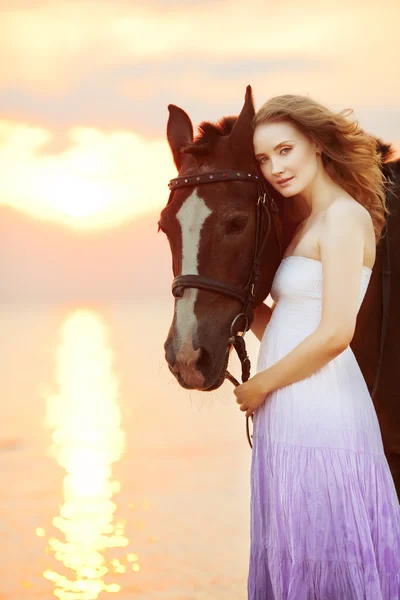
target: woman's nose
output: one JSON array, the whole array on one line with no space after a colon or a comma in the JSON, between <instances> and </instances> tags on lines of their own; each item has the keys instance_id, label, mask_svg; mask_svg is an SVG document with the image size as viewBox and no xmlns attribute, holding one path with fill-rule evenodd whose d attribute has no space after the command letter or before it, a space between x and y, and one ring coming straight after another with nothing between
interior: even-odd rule
<instances>
[{"instance_id":1,"label":"woman's nose","mask_svg":"<svg viewBox=\"0 0 400 600\"><path fill-rule=\"evenodd\" d=\"M283 171L282 167L277 163L272 163L271 168L271 172L273 175L277 175L282 173Z\"/></svg>"}]
</instances>

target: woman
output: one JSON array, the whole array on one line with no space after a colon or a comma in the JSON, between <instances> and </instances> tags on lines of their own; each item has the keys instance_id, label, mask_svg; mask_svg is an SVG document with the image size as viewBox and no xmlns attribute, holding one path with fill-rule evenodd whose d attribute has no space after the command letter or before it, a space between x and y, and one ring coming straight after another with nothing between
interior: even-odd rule
<instances>
[{"instance_id":1,"label":"woman","mask_svg":"<svg viewBox=\"0 0 400 600\"><path fill-rule=\"evenodd\" d=\"M348 120L351 110L335 114L306 96L285 95L273 98L264 104L254 117L254 151L263 175L279 193L303 212L304 218L286 250L273 282L271 292L275 305L273 311L264 305L257 311L252 328L261 341L256 375L235 390L240 409L254 418L251 478L251 542L248 594L250 600L400 600L400 509L392 477L384 453L379 425L369 391L349 344L354 334L357 314L367 289L374 264L376 248L385 223L385 184L374 139L364 133L356 121Z\"/></svg>"}]
</instances>

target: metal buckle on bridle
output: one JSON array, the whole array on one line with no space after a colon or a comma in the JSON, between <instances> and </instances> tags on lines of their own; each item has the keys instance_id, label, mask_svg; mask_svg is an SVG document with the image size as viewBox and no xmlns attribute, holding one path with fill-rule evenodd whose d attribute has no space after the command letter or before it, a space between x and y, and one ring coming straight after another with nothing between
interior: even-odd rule
<instances>
[{"instance_id":1,"label":"metal buckle on bridle","mask_svg":"<svg viewBox=\"0 0 400 600\"><path fill-rule=\"evenodd\" d=\"M233 320L230 327L230 336L228 342L232 345L235 341L236 336L239 336L239 332L235 333L234 332L234 326L239 318L243 316L245 320L245 327L243 331L242 333L241 331L241 337L245 337L244 336L247 331L249 327L249 321L248 316L244 313L242 312L237 315L236 316Z\"/></svg>"},{"instance_id":2,"label":"metal buckle on bridle","mask_svg":"<svg viewBox=\"0 0 400 600\"><path fill-rule=\"evenodd\" d=\"M268 199L266 191L264 194L259 196L257 202L257 206L261 204L265 205L266 204ZM269 204L272 210L276 212L280 211L279 210L278 206L275 200L271 197L269 200Z\"/></svg>"},{"instance_id":3,"label":"metal buckle on bridle","mask_svg":"<svg viewBox=\"0 0 400 600\"><path fill-rule=\"evenodd\" d=\"M278 206L275 200L271 197L270 201L270 205L273 211L274 210L276 212L280 211L279 210Z\"/></svg>"}]
</instances>

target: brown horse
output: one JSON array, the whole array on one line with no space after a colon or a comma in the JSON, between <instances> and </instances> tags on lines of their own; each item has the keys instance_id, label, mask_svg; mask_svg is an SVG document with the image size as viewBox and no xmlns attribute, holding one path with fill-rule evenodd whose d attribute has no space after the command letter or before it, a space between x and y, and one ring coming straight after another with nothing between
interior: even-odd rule
<instances>
[{"instance_id":1,"label":"brown horse","mask_svg":"<svg viewBox=\"0 0 400 600\"><path fill-rule=\"evenodd\" d=\"M161 212L159 226L166 234L171 246L173 275L194 275L239 288L244 288L252 268L257 220L256 209L259 187L254 177L258 170L253 151L251 121L255 113L251 87L247 86L244 106L238 117L224 117L217 124L201 122L198 136L194 140L192 123L186 112L172 104L168 106L170 113L167 128L167 138L182 182L198 175L199 185L186 184L172 191L167 205ZM176 298L172 323L164 346L167 363L180 385L185 388L211 391L222 385L229 360L231 324L242 309L239 299L218 293L218 289L200 289L188 285ZM398 198L400 191L400 160L388 162L392 152L391 147L376 140L382 155L383 169L392 181L387 193L391 213L388 224L391 273L389 320L378 386L373 399L380 425L386 454L400 498L400 400L398 396L400 377L400 319L395 307L400 306L400 219ZM371 393L376 378L380 353L383 297L382 276L385 238L378 244L376 261L368 289L358 316L355 334L351 345ZM270 197L275 199L278 211L270 214L274 226L269 229L260 257L260 277L256 287L253 305L257 306L268 296L274 276L283 255L301 219L290 199L284 199L264 181ZM227 176L234 169L252 179L220 180L202 185L205 174L218 172Z\"/></svg>"}]
</instances>

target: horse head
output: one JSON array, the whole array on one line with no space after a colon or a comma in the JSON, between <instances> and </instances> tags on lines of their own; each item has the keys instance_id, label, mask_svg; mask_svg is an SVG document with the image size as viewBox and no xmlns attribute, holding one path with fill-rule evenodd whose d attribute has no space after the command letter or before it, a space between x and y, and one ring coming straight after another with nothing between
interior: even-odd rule
<instances>
[{"instance_id":1,"label":"horse head","mask_svg":"<svg viewBox=\"0 0 400 600\"><path fill-rule=\"evenodd\" d=\"M279 211L283 210L282 198L274 191L276 215L268 211L269 221L264 219L262 229L257 235L257 206L259 201L260 177L253 149L252 119L255 113L251 87L247 86L243 108L238 117L224 117L216 124L204 122L199 126L199 134L194 140L192 123L186 112L174 105L167 106L170 113L167 128L167 138L180 176L170 182L171 196L160 216L159 226L167 236L171 248L176 297L172 322L164 347L168 366L182 387L209 391L217 388L223 383L229 355L231 327L234 320L243 332L248 324L234 319L244 311L240 295L228 294L229 290L245 290L254 266L256 236L264 238L260 259L259 279L253 287L254 295L249 309L261 303L269 293L273 277L282 255ZM272 188L264 181L268 195L272 199Z\"/></svg>"}]
</instances>

